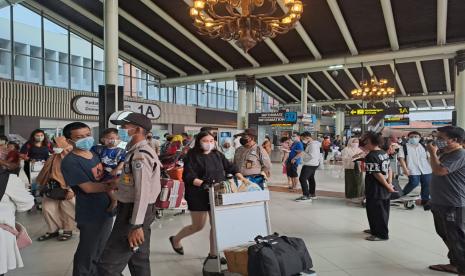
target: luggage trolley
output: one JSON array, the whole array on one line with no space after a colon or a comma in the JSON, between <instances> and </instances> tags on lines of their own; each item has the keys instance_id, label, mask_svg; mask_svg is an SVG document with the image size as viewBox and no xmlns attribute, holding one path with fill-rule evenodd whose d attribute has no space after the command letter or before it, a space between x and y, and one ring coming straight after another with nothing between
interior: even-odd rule
<instances>
[{"instance_id":1,"label":"luggage trolley","mask_svg":"<svg viewBox=\"0 0 465 276\"><path fill-rule=\"evenodd\" d=\"M211 223L214 239L214 245L216 249L218 257L217 259L207 259L203 265L203 276L218 275L224 275L225 270L222 270L220 260L220 252L226 249L252 242L257 235L266 236L271 234L271 226L269 212L270 191L266 189L262 191L232 193L222 194L217 197L215 194L215 187L219 184L216 184L209 188Z\"/></svg>"}]
</instances>

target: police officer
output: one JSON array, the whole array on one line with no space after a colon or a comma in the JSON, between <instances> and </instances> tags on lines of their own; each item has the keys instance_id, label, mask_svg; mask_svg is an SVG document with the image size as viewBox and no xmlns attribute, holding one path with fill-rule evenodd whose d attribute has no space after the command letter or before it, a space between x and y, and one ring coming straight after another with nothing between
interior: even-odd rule
<instances>
[{"instance_id":1,"label":"police officer","mask_svg":"<svg viewBox=\"0 0 465 276\"><path fill-rule=\"evenodd\" d=\"M119 181L116 193L118 204L116 220L112 232L102 255L99 265L99 276L121 275L127 264L132 276L151 276L149 259L150 251L150 239L151 231L150 227L155 218L155 202L160 191L160 163L157 155L146 139L146 135L151 129L151 120L143 114L127 112L122 117L111 121L114 125L121 125L119 131L120 139L128 143L123 175Z\"/></svg>"}]
</instances>

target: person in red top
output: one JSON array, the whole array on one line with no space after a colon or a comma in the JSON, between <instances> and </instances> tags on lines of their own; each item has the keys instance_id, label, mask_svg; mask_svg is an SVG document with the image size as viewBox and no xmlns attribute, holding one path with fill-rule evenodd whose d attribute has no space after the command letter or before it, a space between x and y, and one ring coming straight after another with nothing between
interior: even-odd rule
<instances>
[{"instance_id":1,"label":"person in red top","mask_svg":"<svg viewBox=\"0 0 465 276\"><path fill-rule=\"evenodd\" d=\"M17 172L20 166L19 146L17 143L13 142L8 142L7 147L7 154L5 160L0 160L0 166L5 167L8 171L16 173L20 173L18 172Z\"/></svg>"}]
</instances>

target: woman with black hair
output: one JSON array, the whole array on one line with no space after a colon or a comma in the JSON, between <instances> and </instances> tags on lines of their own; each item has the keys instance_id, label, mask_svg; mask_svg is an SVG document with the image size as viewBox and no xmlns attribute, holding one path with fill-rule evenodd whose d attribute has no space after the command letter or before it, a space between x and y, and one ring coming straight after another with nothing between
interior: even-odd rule
<instances>
[{"instance_id":1,"label":"woman with black hair","mask_svg":"<svg viewBox=\"0 0 465 276\"><path fill-rule=\"evenodd\" d=\"M203 131L196 136L195 145L187 154L184 160L184 168L183 177L186 187L185 196L191 216L192 224L183 228L177 235L169 238L171 245L176 253L183 255L184 251L181 242L183 239L200 231L204 228L210 210L208 184L218 183L225 180L228 174L234 175L242 181L246 181L244 177L239 173L237 168L230 162L226 159L224 155L217 150L214 137L209 131ZM213 234L210 230L210 250L208 258L213 259L217 258L217 253L213 243Z\"/></svg>"},{"instance_id":2,"label":"woman with black hair","mask_svg":"<svg viewBox=\"0 0 465 276\"><path fill-rule=\"evenodd\" d=\"M49 141L44 131L40 129L35 129L31 134L29 139L22 147L20 151L20 156L24 161L24 170L30 182L30 173L31 163L38 161L46 161L49 157L53 150Z\"/></svg>"},{"instance_id":3,"label":"woman with black hair","mask_svg":"<svg viewBox=\"0 0 465 276\"><path fill-rule=\"evenodd\" d=\"M370 229L363 232L371 235L365 239L371 241L384 241L389 239L388 223L390 208L390 195L395 191L392 185L392 172L390 168L390 156L382 149L384 142L383 138L380 133L370 132L366 132L360 140L360 146L369 152L365 158L365 168L366 172L365 183L366 209Z\"/></svg>"}]
</instances>

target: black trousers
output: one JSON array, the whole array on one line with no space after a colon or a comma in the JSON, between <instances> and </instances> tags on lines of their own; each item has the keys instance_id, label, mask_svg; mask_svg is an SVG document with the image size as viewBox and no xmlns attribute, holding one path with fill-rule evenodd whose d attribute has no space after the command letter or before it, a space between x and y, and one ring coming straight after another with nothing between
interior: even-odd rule
<instances>
[{"instance_id":1,"label":"black trousers","mask_svg":"<svg viewBox=\"0 0 465 276\"><path fill-rule=\"evenodd\" d=\"M384 239L389 239L389 234L388 225L390 209L390 199L378 199L366 198L366 211L371 233L374 236Z\"/></svg>"},{"instance_id":2,"label":"black trousers","mask_svg":"<svg viewBox=\"0 0 465 276\"><path fill-rule=\"evenodd\" d=\"M303 195L306 196L314 196L316 188L315 175L318 166L308 166L304 165L302 168L299 179L302 189Z\"/></svg>"},{"instance_id":3,"label":"black trousers","mask_svg":"<svg viewBox=\"0 0 465 276\"><path fill-rule=\"evenodd\" d=\"M128 239L128 235L132 227L130 223L134 204L132 203L124 203L118 202L117 214L115 223L109 239L106 245L99 264L98 267L99 276L120 276L124 269L128 264L131 275L136 276L151 276L149 255L150 257L150 247L151 225L155 219L155 204L149 204L146 213L143 225L144 239L144 243L139 246L139 250L137 252L133 252L129 245Z\"/></svg>"},{"instance_id":4,"label":"black trousers","mask_svg":"<svg viewBox=\"0 0 465 276\"><path fill-rule=\"evenodd\" d=\"M80 231L80 238L78 246L74 256L73 269L73 276L92 276L97 275L97 265L111 231L113 220L112 218L108 218L100 222L90 223L79 223L77 226Z\"/></svg>"},{"instance_id":5,"label":"black trousers","mask_svg":"<svg viewBox=\"0 0 465 276\"><path fill-rule=\"evenodd\" d=\"M443 240L449 250L448 257L452 265L456 266L460 274L465 274L465 207L453 207L432 205L432 210L436 232Z\"/></svg>"}]
</instances>

